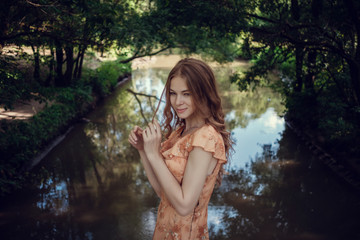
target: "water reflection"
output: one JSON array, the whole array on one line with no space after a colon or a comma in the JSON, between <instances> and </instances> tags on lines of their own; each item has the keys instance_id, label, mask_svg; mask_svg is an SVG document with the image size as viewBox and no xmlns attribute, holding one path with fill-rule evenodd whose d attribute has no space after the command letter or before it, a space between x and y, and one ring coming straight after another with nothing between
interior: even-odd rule
<instances>
[{"instance_id":1,"label":"water reflection","mask_svg":"<svg viewBox=\"0 0 360 240\"><path fill-rule=\"evenodd\" d=\"M0 201L0 225L1 239L150 239L155 225L158 200L147 180L140 162L137 151L130 147L127 138L130 129L135 125L144 126L151 117L157 101L145 96L137 96L141 102L141 109L134 95L125 90L128 88L145 94L155 95L159 98L170 69L135 69L132 82L119 89L100 106L88 116L90 123L78 125L57 148L52 151L35 171L39 183L31 185L27 189ZM214 69L220 85L227 122L237 143L231 165L221 187L215 190L209 206L209 225L211 239L353 239L360 238L356 229L360 227L356 217L360 214L357 196L344 186L313 159L307 150L289 130L284 128L283 118L278 116L283 112L280 96L265 88L260 88L252 92L238 92L236 87L229 83L228 76L232 69L224 67Z\"/></svg>"},{"instance_id":2,"label":"water reflection","mask_svg":"<svg viewBox=\"0 0 360 240\"><path fill-rule=\"evenodd\" d=\"M212 229L211 236L215 239L360 239L357 229L360 225L357 220L360 210L358 194L327 172L319 162L311 156L304 145L297 142L297 139L289 129L285 129L279 142L279 150L272 150L269 145L263 145L263 153L255 155L247 167L241 169L233 170L226 178L224 186L216 191L213 199L216 204L225 203L231 210L223 210L222 229Z\"/></svg>"}]
</instances>

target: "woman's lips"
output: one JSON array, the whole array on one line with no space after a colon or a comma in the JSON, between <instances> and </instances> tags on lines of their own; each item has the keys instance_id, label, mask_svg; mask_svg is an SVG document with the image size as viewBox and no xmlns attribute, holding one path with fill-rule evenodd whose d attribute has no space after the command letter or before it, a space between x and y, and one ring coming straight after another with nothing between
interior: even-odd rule
<instances>
[{"instance_id":1,"label":"woman's lips","mask_svg":"<svg viewBox=\"0 0 360 240\"><path fill-rule=\"evenodd\" d=\"M186 109L177 109L178 114L179 113L182 113L186 111Z\"/></svg>"}]
</instances>

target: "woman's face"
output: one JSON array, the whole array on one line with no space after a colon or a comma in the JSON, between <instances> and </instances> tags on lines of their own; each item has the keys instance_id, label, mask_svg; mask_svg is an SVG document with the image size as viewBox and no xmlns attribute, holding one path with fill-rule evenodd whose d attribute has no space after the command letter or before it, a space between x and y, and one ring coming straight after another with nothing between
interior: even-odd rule
<instances>
[{"instance_id":1,"label":"woman's face","mask_svg":"<svg viewBox=\"0 0 360 240\"><path fill-rule=\"evenodd\" d=\"M179 76L176 76L171 80L170 85L170 100L172 108L176 111L177 116L182 119L186 119L192 116L195 111L195 107L193 101L192 94L189 90L185 79Z\"/></svg>"}]
</instances>

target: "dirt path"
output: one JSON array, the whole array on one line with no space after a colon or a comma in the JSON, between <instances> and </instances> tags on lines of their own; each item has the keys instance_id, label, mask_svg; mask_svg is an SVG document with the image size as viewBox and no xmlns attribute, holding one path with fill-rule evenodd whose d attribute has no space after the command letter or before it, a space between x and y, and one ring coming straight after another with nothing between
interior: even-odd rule
<instances>
[{"instance_id":1,"label":"dirt path","mask_svg":"<svg viewBox=\"0 0 360 240\"><path fill-rule=\"evenodd\" d=\"M0 107L0 120L4 119L9 120L26 120L30 118L40 111L45 107L45 103L40 103L34 100L24 102L20 103L15 103L12 110L6 110L2 107Z\"/></svg>"}]
</instances>

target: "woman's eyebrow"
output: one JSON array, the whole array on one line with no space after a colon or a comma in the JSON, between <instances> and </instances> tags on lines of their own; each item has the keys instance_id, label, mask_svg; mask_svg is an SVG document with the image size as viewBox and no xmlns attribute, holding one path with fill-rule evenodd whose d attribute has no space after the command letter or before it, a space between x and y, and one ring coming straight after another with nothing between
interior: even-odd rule
<instances>
[{"instance_id":1,"label":"woman's eyebrow","mask_svg":"<svg viewBox=\"0 0 360 240\"><path fill-rule=\"evenodd\" d=\"M189 92L191 91L187 89L185 90L180 91L183 93L184 92ZM177 92L172 89L169 90L175 92Z\"/></svg>"}]
</instances>

